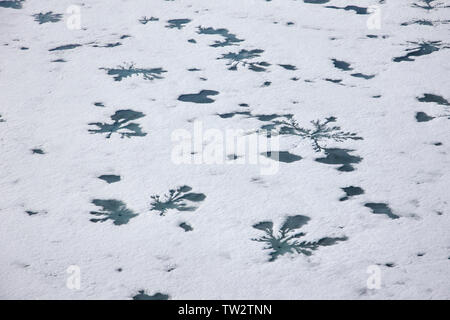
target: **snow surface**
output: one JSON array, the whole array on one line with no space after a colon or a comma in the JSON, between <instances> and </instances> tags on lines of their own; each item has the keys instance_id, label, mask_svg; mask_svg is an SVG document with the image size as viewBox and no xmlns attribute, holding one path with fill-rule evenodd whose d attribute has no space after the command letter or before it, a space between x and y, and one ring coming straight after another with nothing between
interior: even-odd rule
<instances>
[{"instance_id":1,"label":"snow surface","mask_svg":"<svg viewBox=\"0 0 450 320\"><path fill-rule=\"evenodd\" d=\"M449 99L449 1L402 0L368 1L315 1L289 0L112 0L106 1L28 0L24 1L0 1L0 241L0 299L132 299L142 290L145 294L180 299L450 299L450 160ZM202 121L204 128L253 130L274 122L261 121L253 115L292 114L302 128L312 128L310 121L336 117L335 125L363 139L322 140L324 150L314 150L310 139L294 134L280 135L280 149L302 158L291 162L280 162L277 174L262 175L257 165L195 164L176 165L171 159L173 145L171 135L177 129L192 131L194 121ZM260 239L265 233L254 225L271 220L275 233L289 216L309 216L309 221L298 230L306 234L298 240L315 242L324 237L347 238L329 246L321 246L310 255L291 252L269 262L271 250ZM186 203L192 210L169 209L162 215L152 207L152 195L162 195L185 184L207 198ZM119 134L94 133L96 123L110 123L117 110L131 110L145 115L129 122L138 124L143 134L124 138ZM95 199L120 201L136 215L123 224L90 221L101 208L93 203ZM354 171L339 171L341 164L326 164L315 159L326 159L326 149L341 148L360 160L350 164ZM221 58L230 52L264 50L248 62L267 62L262 71ZM366 8L375 4L381 11L381 29L368 29L369 14L358 14L345 6L350 5ZM113 68L132 66L138 69L156 69L162 72L132 75L115 81ZM204 90L217 91L210 103L195 103L178 100L181 95L194 94ZM81 9L81 30L67 28L67 8L75 4ZM79 291L66 287L69 265L80 266L81 284ZM382 287L375 289L367 286L369 266L379 266ZM417 46L422 42L439 41L428 54L420 55ZM349 186L362 188L364 192L340 202ZM50 12L63 15L45 22L32 15ZM426 93L442 97L445 102L419 101ZM200 28L226 29L223 35L199 33ZM348 63L346 71L334 65L333 59ZM424 112L430 119L418 122L416 112ZM392 214L376 213L374 207L388 208ZM110 184L99 176L116 176ZM251 112L227 117L218 116L235 112ZM430 20L432 25L411 21ZM214 45L228 40L230 45Z\"/></svg>"}]
</instances>

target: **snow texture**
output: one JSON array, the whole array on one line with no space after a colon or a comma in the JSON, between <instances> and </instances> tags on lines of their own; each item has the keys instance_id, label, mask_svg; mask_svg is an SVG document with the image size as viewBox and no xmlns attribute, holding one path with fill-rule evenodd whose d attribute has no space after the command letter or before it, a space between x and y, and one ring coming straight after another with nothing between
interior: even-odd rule
<instances>
[{"instance_id":1,"label":"snow texture","mask_svg":"<svg viewBox=\"0 0 450 320\"><path fill-rule=\"evenodd\" d=\"M93 0L75 3L69 0L0 0L0 243L0 299L450 299L450 158L449 23L450 3L446 0L132 0ZM205 129L273 130L281 142L279 149L263 155L268 162L277 154L279 169L274 175L262 175L258 164L238 164L243 154L225 154L230 164L177 164L172 161L172 133L181 128L191 132L195 121L200 121ZM379 271L379 288L368 285L374 265ZM68 285L78 267L80 288ZM369 23L378 9L379 27ZM80 28L74 26L79 8Z\"/></svg>"}]
</instances>

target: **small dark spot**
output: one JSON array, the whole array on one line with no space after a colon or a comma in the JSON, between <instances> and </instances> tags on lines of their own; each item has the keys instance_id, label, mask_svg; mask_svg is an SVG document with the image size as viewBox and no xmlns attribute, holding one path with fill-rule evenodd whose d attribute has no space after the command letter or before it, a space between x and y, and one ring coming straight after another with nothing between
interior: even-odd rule
<instances>
[{"instance_id":1,"label":"small dark spot","mask_svg":"<svg viewBox=\"0 0 450 320\"><path fill-rule=\"evenodd\" d=\"M68 50L73 49L78 47L82 47L81 46L80 44L69 44L67 45L59 46L52 49L49 49L50 52L55 51Z\"/></svg>"},{"instance_id":2,"label":"small dark spot","mask_svg":"<svg viewBox=\"0 0 450 320\"><path fill-rule=\"evenodd\" d=\"M343 61L335 59L332 59L333 63L335 68L345 71L349 71L354 69L351 67L350 63Z\"/></svg>"},{"instance_id":3,"label":"small dark spot","mask_svg":"<svg viewBox=\"0 0 450 320\"><path fill-rule=\"evenodd\" d=\"M388 216L389 218L393 219L397 219L400 217L399 216L394 214L387 204L383 203L367 203L363 206L370 208L374 214L384 214Z\"/></svg>"},{"instance_id":4,"label":"small dark spot","mask_svg":"<svg viewBox=\"0 0 450 320\"><path fill-rule=\"evenodd\" d=\"M234 112L220 114L217 114L220 118L225 119L231 118L235 116L236 115L245 115L250 116L251 114L250 112L244 111L238 111Z\"/></svg>"},{"instance_id":5,"label":"small dark spot","mask_svg":"<svg viewBox=\"0 0 450 320\"><path fill-rule=\"evenodd\" d=\"M298 155L289 153L288 151L271 151L267 152L264 152L260 154L262 155L273 160L285 163L290 163L298 161L302 159L302 157Z\"/></svg>"},{"instance_id":6,"label":"small dark spot","mask_svg":"<svg viewBox=\"0 0 450 320\"><path fill-rule=\"evenodd\" d=\"M325 78L325 82L326 81L339 84L340 83L342 82L342 79L335 79Z\"/></svg>"},{"instance_id":7,"label":"small dark spot","mask_svg":"<svg viewBox=\"0 0 450 320\"><path fill-rule=\"evenodd\" d=\"M341 10L349 11L353 11L357 14L359 15L363 15L368 14L368 12L367 8L353 5L349 5L344 7L330 6L326 6L326 8L336 9Z\"/></svg>"},{"instance_id":8,"label":"small dark spot","mask_svg":"<svg viewBox=\"0 0 450 320\"><path fill-rule=\"evenodd\" d=\"M212 99L207 96L213 95L217 95L220 93L219 92L212 90L201 90L199 93L195 94L184 94L179 96L178 99L179 101L196 103L201 104L209 103L213 103L215 100Z\"/></svg>"},{"instance_id":9,"label":"small dark spot","mask_svg":"<svg viewBox=\"0 0 450 320\"><path fill-rule=\"evenodd\" d=\"M31 149L33 155L34 154L38 154L42 155L46 153L41 149L39 148L33 148L35 149Z\"/></svg>"},{"instance_id":10,"label":"small dark spot","mask_svg":"<svg viewBox=\"0 0 450 320\"><path fill-rule=\"evenodd\" d=\"M192 21L189 19L174 19L166 21L170 24L166 25L166 28L171 28L169 29L175 28L180 30L181 29L188 23Z\"/></svg>"},{"instance_id":11,"label":"small dark spot","mask_svg":"<svg viewBox=\"0 0 450 320\"><path fill-rule=\"evenodd\" d=\"M324 4L329 2L329 0L303 0L304 3L317 4Z\"/></svg>"},{"instance_id":12,"label":"small dark spot","mask_svg":"<svg viewBox=\"0 0 450 320\"><path fill-rule=\"evenodd\" d=\"M22 2L25 0L3 0L5 1L0 1L0 7L6 8L17 9L22 9Z\"/></svg>"},{"instance_id":13,"label":"small dark spot","mask_svg":"<svg viewBox=\"0 0 450 320\"><path fill-rule=\"evenodd\" d=\"M108 43L104 45L96 45L98 44L93 45L93 47L100 48L109 48L116 47L122 45L120 42L117 42L113 43Z\"/></svg>"},{"instance_id":14,"label":"small dark spot","mask_svg":"<svg viewBox=\"0 0 450 320\"><path fill-rule=\"evenodd\" d=\"M296 66L288 64L280 64L278 65L287 70L297 70Z\"/></svg>"},{"instance_id":15,"label":"small dark spot","mask_svg":"<svg viewBox=\"0 0 450 320\"><path fill-rule=\"evenodd\" d=\"M154 21L159 21L159 18L155 17L153 17L153 16L149 18L145 16L143 17L140 19L139 18L139 22L145 25L146 24L149 22Z\"/></svg>"},{"instance_id":16,"label":"small dark spot","mask_svg":"<svg viewBox=\"0 0 450 320\"><path fill-rule=\"evenodd\" d=\"M168 266L166 271L169 272L171 272L177 268L174 266Z\"/></svg>"},{"instance_id":17,"label":"small dark spot","mask_svg":"<svg viewBox=\"0 0 450 320\"><path fill-rule=\"evenodd\" d=\"M364 190L362 188L358 187L351 186L349 187L340 188L346 193L346 196L341 198L340 197L340 201L345 201L349 199L350 197L359 195L364 194Z\"/></svg>"},{"instance_id":18,"label":"small dark spot","mask_svg":"<svg viewBox=\"0 0 450 320\"><path fill-rule=\"evenodd\" d=\"M121 180L121 177L117 175L102 175L98 177L98 178L105 181L109 184L117 182Z\"/></svg>"},{"instance_id":19,"label":"small dark spot","mask_svg":"<svg viewBox=\"0 0 450 320\"><path fill-rule=\"evenodd\" d=\"M433 26L433 22L429 20L423 19L418 19L408 22L401 23L401 26L406 26L414 24L422 25L427 26ZM431 2L430 0L429 2Z\"/></svg>"},{"instance_id":20,"label":"small dark spot","mask_svg":"<svg viewBox=\"0 0 450 320\"><path fill-rule=\"evenodd\" d=\"M419 122L426 122L430 121L434 119L434 117L428 115L424 112L417 112L415 117L418 123Z\"/></svg>"},{"instance_id":21,"label":"small dark spot","mask_svg":"<svg viewBox=\"0 0 450 320\"><path fill-rule=\"evenodd\" d=\"M151 296L147 295L144 290L140 290L137 295L133 296L133 300L167 300L169 299L169 295L158 292Z\"/></svg>"},{"instance_id":22,"label":"small dark spot","mask_svg":"<svg viewBox=\"0 0 450 320\"><path fill-rule=\"evenodd\" d=\"M185 222L183 222L179 224L179 228L180 226L183 230L184 229L185 232L193 231L193 229L190 225Z\"/></svg>"},{"instance_id":23,"label":"small dark spot","mask_svg":"<svg viewBox=\"0 0 450 320\"><path fill-rule=\"evenodd\" d=\"M352 74L351 75L351 76L359 78L362 78L367 80L371 79L375 77L375 75L368 75L361 73L354 73Z\"/></svg>"},{"instance_id":24,"label":"small dark spot","mask_svg":"<svg viewBox=\"0 0 450 320\"><path fill-rule=\"evenodd\" d=\"M426 93L422 96L424 97L417 97L417 100L421 102L433 102L439 104L439 105L450 106L450 103L444 98L442 96L433 94Z\"/></svg>"}]
</instances>

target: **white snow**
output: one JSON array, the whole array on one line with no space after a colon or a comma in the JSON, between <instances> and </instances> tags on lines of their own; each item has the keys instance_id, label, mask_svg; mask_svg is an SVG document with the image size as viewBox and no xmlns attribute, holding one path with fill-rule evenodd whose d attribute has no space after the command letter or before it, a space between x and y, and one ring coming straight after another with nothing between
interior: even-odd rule
<instances>
[{"instance_id":1,"label":"white snow","mask_svg":"<svg viewBox=\"0 0 450 320\"><path fill-rule=\"evenodd\" d=\"M0 7L0 133L0 299L130 299L143 289L146 294L165 293L172 299L450 299L450 120L446 116L418 123L415 114L421 110L431 116L450 114L449 106L416 100L428 92L450 100L448 77L450 69L448 33L449 8L421 9L412 5L423 1L350 1L332 0L324 4L307 4L300 0L174 0L94 0L76 3L68 0L25 0L20 9ZM174 146L170 136L177 129L193 130L193 121L202 121L204 128L253 130L270 123L240 114L225 119L216 115L238 111L263 114L293 114L302 127L311 127L310 121L334 116L342 130L356 133L364 140L322 141L325 147L355 150L349 154L363 158L350 173L336 170L340 166L316 162L326 154L313 151L310 140L293 135L280 135L281 149L303 157L298 162L281 163L275 175L261 175L258 165L196 164L175 165L170 158ZM346 236L348 240L314 250L312 255L284 254L271 263L264 243L251 240L264 234L251 226L262 221L273 221L276 232L287 216L305 215L312 219L300 229L304 240ZM163 217L151 209L151 195L161 195L183 184L206 196L195 211L169 210ZM123 108L145 113L145 117L130 122L138 123L147 136L123 138L118 134L91 134L95 122L112 123L111 116ZM94 199L117 199L138 215L122 226L109 221L93 223L91 212L101 209L90 202ZM248 61L270 62L266 72L254 72L240 62L234 72L221 55L242 50L263 49L261 56ZM164 68L163 79L146 80L140 74L117 81L102 68L115 68L132 64L137 68ZM369 15L325 7L349 5L364 7L375 5L381 10L381 29L369 30L366 24ZM441 50L400 62L392 61L418 46L408 42L442 41ZM215 40L224 41L223 36L198 34L198 27L225 28L242 41L233 46L211 47ZM178 101L178 96L203 90L218 90L213 103L200 104ZM66 24L68 6L80 6L81 30L70 30ZM80 266L81 284L79 291L67 288L68 266ZM382 287L373 290L367 287L369 265L380 266ZM385 203L399 219L372 213L365 203ZM39 24L32 15L49 12L65 14L63 20ZM365 193L340 202L347 186L360 186ZM191 19L182 29L166 27L168 19ZM348 62L354 70L344 71L334 67L331 58ZM447 22L433 25L400 25L418 19ZM97 177L104 174L120 175L121 181L109 184ZM48 51L67 44L82 44L75 49ZM187 233L178 225L186 221L194 230ZM142 25L139 21L143 16L160 18ZM376 76L368 80L350 75L356 73ZM284 70L279 64L295 65L298 70ZM94 47L118 42L122 45L110 48ZM45 154L32 154L33 148L41 148ZM339 85L325 79L342 79ZM105 107L93 106L100 101Z\"/></svg>"}]
</instances>

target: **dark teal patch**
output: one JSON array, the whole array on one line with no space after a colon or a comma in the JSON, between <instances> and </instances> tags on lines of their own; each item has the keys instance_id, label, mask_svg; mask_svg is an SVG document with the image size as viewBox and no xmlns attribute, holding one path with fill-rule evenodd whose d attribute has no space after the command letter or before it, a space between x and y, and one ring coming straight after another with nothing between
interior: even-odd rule
<instances>
[{"instance_id":1,"label":"dark teal patch","mask_svg":"<svg viewBox=\"0 0 450 320\"><path fill-rule=\"evenodd\" d=\"M70 44L66 45L63 45L58 47L52 48L54 49L49 49L50 52L57 51L69 50L74 49L78 47L79 47L83 46L79 44Z\"/></svg>"},{"instance_id":2,"label":"dark teal patch","mask_svg":"<svg viewBox=\"0 0 450 320\"><path fill-rule=\"evenodd\" d=\"M147 135L147 133L143 132L139 124L130 121L136 120L145 116L142 112L133 111L133 110L128 109L126 110L118 110L110 117L114 122L110 124L97 122L98 123L89 123L89 125L99 127L96 129L89 129L88 131L93 134L98 133L107 133L106 139L109 139L114 132L120 134L121 138L128 137L126 138L137 137L137 136L142 137Z\"/></svg>"},{"instance_id":3,"label":"dark teal patch","mask_svg":"<svg viewBox=\"0 0 450 320\"><path fill-rule=\"evenodd\" d=\"M189 205L191 202L196 203L204 201L207 196L202 193L197 193L189 192L193 189L189 186L184 185L175 189L170 189L168 194L165 194L162 198L158 195L152 195L151 197L152 201L150 205L151 206L150 211L158 211L162 217L168 210L172 209L180 211L194 211L198 208L195 206Z\"/></svg>"},{"instance_id":4,"label":"dark teal patch","mask_svg":"<svg viewBox=\"0 0 450 320\"><path fill-rule=\"evenodd\" d=\"M23 7L23 5L22 5L25 0L3 0L5 1L0 1L0 7L6 8L17 9L22 9Z\"/></svg>"},{"instance_id":5,"label":"dark teal patch","mask_svg":"<svg viewBox=\"0 0 450 320\"><path fill-rule=\"evenodd\" d=\"M359 195L364 194L364 190L363 189L359 187L350 186L348 187L341 188L346 194L346 196L339 199L340 201L344 201L348 200L351 197Z\"/></svg>"},{"instance_id":6,"label":"dark teal patch","mask_svg":"<svg viewBox=\"0 0 450 320\"><path fill-rule=\"evenodd\" d=\"M434 52L438 51L442 48L450 48L446 46L440 41L423 41L421 42L409 42L409 43L417 45L417 47L411 48L410 48L405 51L409 52L403 56L401 56L393 58L393 61L396 62L410 61L414 61L416 60L412 57L417 57L425 55L428 55Z\"/></svg>"},{"instance_id":7,"label":"dark teal patch","mask_svg":"<svg viewBox=\"0 0 450 320\"><path fill-rule=\"evenodd\" d=\"M269 261L275 261L278 257L287 253L292 253L303 254L307 256L312 255L312 252L318 249L322 246L330 246L342 241L346 241L348 237L339 237L335 238L327 237L322 238L317 241L299 241L298 239L306 235L306 233L298 232L298 229L307 224L310 218L302 215L298 215L294 216L288 216L278 232L276 234L273 229L273 221L264 221L253 225L253 228L263 231L265 235L259 238L252 239L253 241L262 242L266 244L265 250L271 250Z\"/></svg>"},{"instance_id":8,"label":"dark teal patch","mask_svg":"<svg viewBox=\"0 0 450 320\"><path fill-rule=\"evenodd\" d=\"M128 67L123 66L119 66L116 68L99 68L102 70L106 70L108 75L112 75L115 81L121 81L125 78L131 77L134 75L141 75L146 80L163 79L162 74L168 72L162 68L152 68L148 69L142 68L135 68L132 64Z\"/></svg>"},{"instance_id":9,"label":"dark teal patch","mask_svg":"<svg viewBox=\"0 0 450 320\"><path fill-rule=\"evenodd\" d=\"M193 231L193 229L190 225L185 222L181 223L179 225L180 228L181 226L182 230L183 228L185 232Z\"/></svg>"},{"instance_id":10,"label":"dark teal patch","mask_svg":"<svg viewBox=\"0 0 450 320\"><path fill-rule=\"evenodd\" d=\"M170 296L166 294L161 294L163 293L158 292L151 296L146 294L144 290L140 290L134 297L133 295L133 300L168 300Z\"/></svg>"},{"instance_id":11,"label":"dark teal patch","mask_svg":"<svg viewBox=\"0 0 450 320\"><path fill-rule=\"evenodd\" d=\"M271 65L270 63L263 61L257 62L249 61L260 56L264 51L260 49L248 50L243 49L236 53L231 52L224 54L217 59L224 59L229 61L226 65L230 66L228 70L236 71L239 64L241 64L251 70L257 72L261 72L266 71L267 67Z\"/></svg>"},{"instance_id":12,"label":"dark teal patch","mask_svg":"<svg viewBox=\"0 0 450 320\"><path fill-rule=\"evenodd\" d=\"M302 159L302 157L298 155L290 153L291 152L285 151L271 151L267 152L264 152L260 154L262 155L273 160L285 163L290 163L298 161Z\"/></svg>"},{"instance_id":13,"label":"dark teal patch","mask_svg":"<svg viewBox=\"0 0 450 320\"><path fill-rule=\"evenodd\" d=\"M326 164L333 165L341 165L337 169L338 171L349 172L356 170L351 164L356 164L361 162L363 158L358 156L354 156L349 154L351 152L355 150L333 148L324 149L326 157L322 158L316 158L315 161Z\"/></svg>"},{"instance_id":14,"label":"dark teal patch","mask_svg":"<svg viewBox=\"0 0 450 320\"><path fill-rule=\"evenodd\" d=\"M175 28L180 30L181 29L187 24L192 21L189 19L171 19L173 20L168 20L168 25L166 25L166 28L171 28L169 29Z\"/></svg>"},{"instance_id":15,"label":"dark teal patch","mask_svg":"<svg viewBox=\"0 0 450 320\"><path fill-rule=\"evenodd\" d=\"M54 13L52 11L48 11L50 12L34 14L33 17L36 19L34 20L40 23L38 24L49 23L55 23L59 21L63 18L63 15Z\"/></svg>"},{"instance_id":16,"label":"dark teal patch","mask_svg":"<svg viewBox=\"0 0 450 320\"><path fill-rule=\"evenodd\" d=\"M394 214L387 204L383 203L367 203L363 206L370 208L374 214L384 214L388 216L389 218L393 219L397 219L400 217L399 216Z\"/></svg>"},{"instance_id":17,"label":"dark teal patch","mask_svg":"<svg viewBox=\"0 0 450 320\"><path fill-rule=\"evenodd\" d=\"M201 104L212 103L216 100L209 98L210 94L214 96L219 94L219 92L218 91L210 90L201 90L199 93L195 94L184 94L179 96L178 99L179 101L196 103Z\"/></svg>"},{"instance_id":18,"label":"dark teal patch","mask_svg":"<svg viewBox=\"0 0 450 320\"><path fill-rule=\"evenodd\" d=\"M31 148L32 154L38 154L42 155L46 153L41 149L39 148L33 148L32 150Z\"/></svg>"},{"instance_id":19,"label":"dark teal patch","mask_svg":"<svg viewBox=\"0 0 450 320\"><path fill-rule=\"evenodd\" d=\"M92 202L93 204L102 208L100 211L91 211L90 214L97 216L104 216L101 218L93 218L89 220L95 223L100 222L104 222L108 220L112 220L114 225L121 225L126 224L133 218L137 216L132 210L128 209L122 201L110 199L108 200L94 199Z\"/></svg>"},{"instance_id":20,"label":"dark teal patch","mask_svg":"<svg viewBox=\"0 0 450 320\"><path fill-rule=\"evenodd\" d=\"M444 98L442 96L428 93L423 94L423 97L417 97L417 100L421 102L429 102L427 103L433 102L439 104L439 105L450 106L450 103Z\"/></svg>"},{"instance_id":21,"label":"dark teal patch","mask_svg":"<svg viewBox=\"0 0 450 320\"><path fill-rule=\"evenodd\" d=\"M220 35L225 39L222 41L215 41L214 44L210 45L212 47L222 47L234 45L245 40L241 39L238 39L236 35L231 33L226 29L225 28L215 29L211 27L205 28L199 27L198 33L200 34L213 35Z\"/></svg>"},{"instance_id":22,"label":"dark teal patch","mask_svg":"<svg viewBox=\"0 0 450 320\"><path fill-rule=\"evenodd\" d=\"M121 177L117 175L102 175L98 177L99 179L103 180L109 184L117 182L121 180Z\"/></svg>"}]
</instances>

